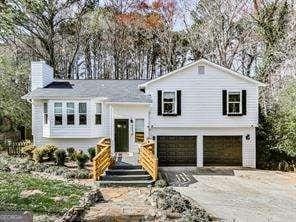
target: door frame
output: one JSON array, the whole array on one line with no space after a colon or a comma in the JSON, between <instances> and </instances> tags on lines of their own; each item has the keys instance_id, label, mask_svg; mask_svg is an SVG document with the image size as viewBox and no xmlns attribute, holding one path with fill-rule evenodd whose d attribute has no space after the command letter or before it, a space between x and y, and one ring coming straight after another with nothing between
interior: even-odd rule
<instances>
[{"instance_id":1,"label":"door frame","mask_svg":"<svg viewBox=\"0 0 296 222\"><path fill-rule=\"evenodd\" d=\"M113 124L114 140L114 152L129 152L130 146L130 137L129 139L130 135L130 119L128 118L114 118ZM127 144L128 148L127 151L116 151L116 129L115 131L116 125L116 120L126 120L127 122Z\"/></svg>"}]
</instances>

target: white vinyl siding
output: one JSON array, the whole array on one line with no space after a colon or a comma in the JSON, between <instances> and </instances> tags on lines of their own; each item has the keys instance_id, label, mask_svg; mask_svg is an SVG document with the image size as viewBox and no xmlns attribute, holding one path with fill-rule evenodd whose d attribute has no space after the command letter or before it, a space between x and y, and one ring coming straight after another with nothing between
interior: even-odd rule
<instances>
[{"instance_id":1,"label":"white vinyl siding","mask_svg":"<svg viewBox=\"0 0 296 222\"><path fill-rule=\"evenodd\" d=\"M31 90L33 90L37 88L42 88L47 85L53 81L53 68L48 65L43 61L40 61L36 62L32 62L31 65Z\"/></svg>"},{"instance_id":2,"label":"white vinyl siding","mask_svg":"<svg viewBox=\"0 0 296 222\"><path fill-rule=\"evenodd\" d=\"M217 127L248 126L257 126L258 122L258 89L256 85L210 66L206 66L206 75L197 75L197 66L192 66L166 78L164 78L154 82L147 86L146 90L146 94L151 95L153 102L151 106L151 115L150 124L154 127ZM157 90L168 91L174 91L177 89L182 91L182 114L176 118L168 118L157 115ZM222 89L226 89L231 92L240 92L244 89L247 93L247 115L239 116L223 116L222 107Z\"/></svg>"}]
</instances>

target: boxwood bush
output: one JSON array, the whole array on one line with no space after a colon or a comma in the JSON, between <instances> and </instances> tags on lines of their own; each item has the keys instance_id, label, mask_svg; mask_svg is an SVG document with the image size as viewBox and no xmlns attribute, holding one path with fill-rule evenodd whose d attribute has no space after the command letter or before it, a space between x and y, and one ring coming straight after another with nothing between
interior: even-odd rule
<instances>
[{"instance_id":1,"label":"boxwood bush","mask_svg":"<svg viewBox=\"0 0 296 222\"><path fill-rule=\"evenodd\" d=\"M66 159L66 151L63 149L60 149L56 150L54 154L55 158L56 164L60 166L64 166Z\"/></svg>"},{"instance_id":2,"label":"boxwood bush","mask_svg":"<svg viewBox=\"0 0 296 222\"><path fill-rule=\"evenodd\" d=\"M79 168L81 169L85 168L85 165L89 158L88 155L83 152L83 151L80 150L76 152L76 161Z\"/></svg>"}]
</instances>

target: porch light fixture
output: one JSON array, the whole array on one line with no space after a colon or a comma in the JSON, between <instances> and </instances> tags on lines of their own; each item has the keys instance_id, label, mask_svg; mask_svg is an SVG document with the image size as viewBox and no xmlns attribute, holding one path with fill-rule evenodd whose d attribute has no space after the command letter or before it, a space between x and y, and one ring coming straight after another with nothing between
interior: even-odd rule
<instances>
[{"instance_id":1,"label":"porch light fixture","mask_svg":"<svg viewBox=\"0 0 296 222\"><path fill-rule=\"evenodd\" d=\"M250 140L250 135L248 133L246 136L246 140Z\"/></svg>"}]
</instances>

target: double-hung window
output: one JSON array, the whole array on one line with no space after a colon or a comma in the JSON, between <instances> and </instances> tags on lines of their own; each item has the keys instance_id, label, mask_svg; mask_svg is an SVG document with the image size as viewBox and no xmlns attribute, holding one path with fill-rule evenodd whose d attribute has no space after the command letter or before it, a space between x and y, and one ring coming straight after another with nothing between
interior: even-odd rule
<instances>
[{"instance_id":1,"label":"double-hung window","mask_svg":"<svg viewBox=\"0 0 296 222\"><path fill-rule=\"evenodd\" d=\"M75 123L75 114L74 103L72 102L67 102L67 125L74 125Z\"/></svg>"},{"instance_id":2,"label":"double-hung window","mask_svg":"<svg viewBox=\"0 0 296 222\"><path fill-rule=\"evenodd\" d=\"M62 125L62 103L60 102L55 102L54 105L54 115L55 125Z\"/></svg>"},{"instance_id":3,"label":"double-hung window","mask_svg":"<svg viewBox=\"0 0 296 222\"><path fill-rule=\"evenodd\" d=\"M86 125L87 123L87 103L79 103L79 125Z\"/></svg>"},{"instance_id":4,"label":"double-hung window","mask_svg":"<svg viewBox=\"0 0 296 222\"><path fill-rule=\"evenodd\" d=\"M44 110L44 124L48 124L48 103L44 103L44 108L43 106Z\"/></svg>"},{"instance_id":5,"label":"double-hung window","mask_svg":"<svg viewBox=\"0 0 296 222\"><path fill-rule=\"evenodd\" d=\"M242 112L242 97L241 92L228 92L227 100L228 102L227 108L228 110L228 114L235 114L233 115L241 114Z\"/></svg>"},{"instance_id":6,"label":"double-hung window","mask_svg":"<svg viewBox=\"0 0 296 222\"><path fill-rule=\"evenodd\" d=\"M163 108L163 114L167 115L172 114L176 114L176 92L163 92L163 98L162 96L163 100L162 102Z\"/></svg>"},{"instance_id":7,"label":"double-hung window","mask_svg":"<svg viewBox=\"0 0 296 222\"><path fill-rule=\"evenodd\" d=\"M96 125L100 125L102 121L101 119L102 117L102 103L96 103L96 108L95 119L95 123Z\"/></svg>"}]
</instances>

